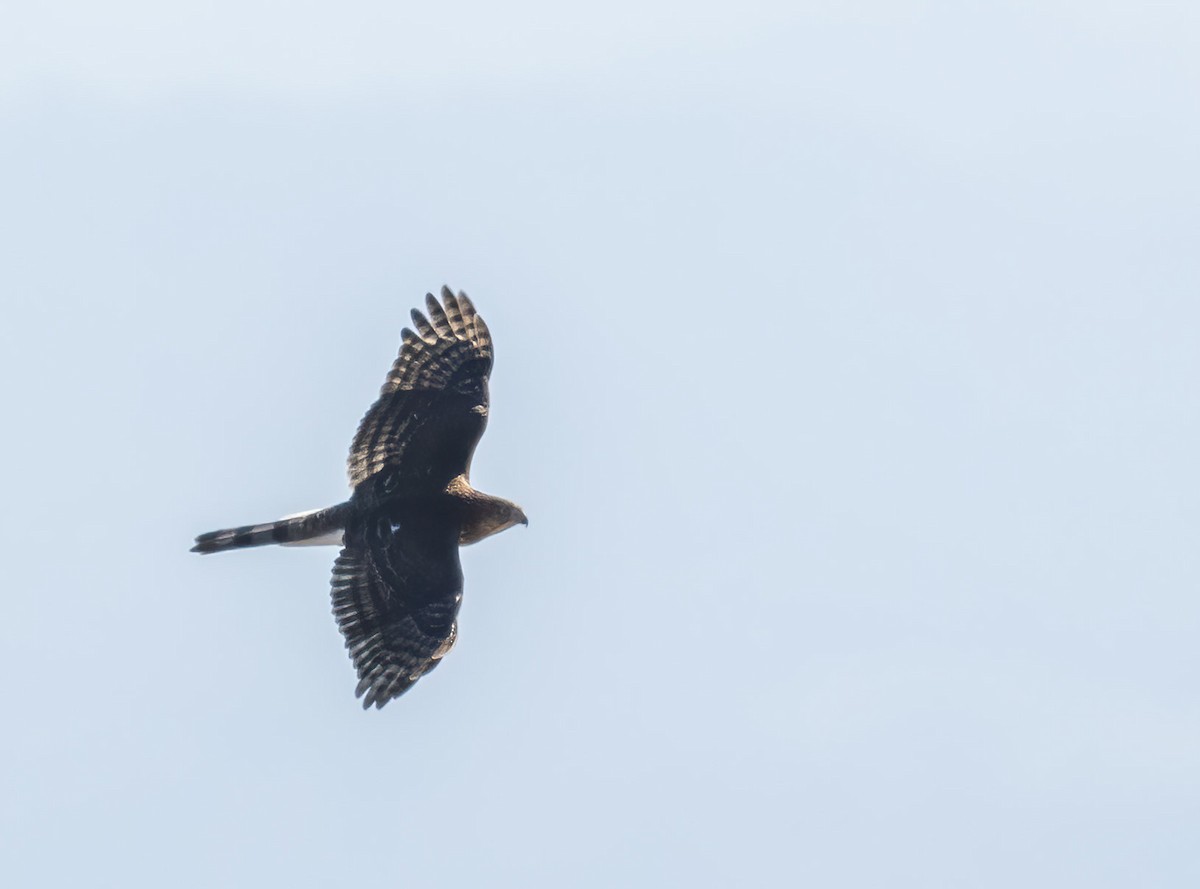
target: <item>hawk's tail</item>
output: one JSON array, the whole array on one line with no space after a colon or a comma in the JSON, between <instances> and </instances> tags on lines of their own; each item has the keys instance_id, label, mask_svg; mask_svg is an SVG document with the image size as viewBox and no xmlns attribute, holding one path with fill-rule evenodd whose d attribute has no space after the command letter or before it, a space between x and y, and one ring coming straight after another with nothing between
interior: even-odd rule
<instances>
[{"instance_id":1,"label":"hawk's tail","mask_svg":"<svg viewBox=\"0 0 1200 889\"><path fill-rule=\"evenodd\" d=\"M190 551L205 554L268 544L301 545L341 544L345 521L349 506L349 502L330 507L289 516L274 522L214 531L202 534L195 538L195 546Z\"/></svg>"}]
</instances>

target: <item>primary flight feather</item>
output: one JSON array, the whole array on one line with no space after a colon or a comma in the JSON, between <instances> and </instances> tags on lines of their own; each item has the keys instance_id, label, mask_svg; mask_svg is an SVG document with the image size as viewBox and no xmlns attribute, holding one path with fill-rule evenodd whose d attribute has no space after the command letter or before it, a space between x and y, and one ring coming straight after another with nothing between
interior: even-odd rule
<instances>
[{"instance_id":1,"label":"primary flight feather","mask_svg":"<svg viewBox=\"0 0 1200 889\"><path fill-rule=\"evenodd\" d=\"M521 509L510 501L474 490L469 483L470 461L485 428L488 414L488 380L493 360L491 333L464 292L456 295L443 286L440 303L431 293L426 298L426 314L412 310L413 329L403 328L401 348L377 399L359 424L347 463L353 494L345 503L263 524L216 531L197 536L192 552L209 553L267 544L300 545L326 543L343 545L332 572L333 611L360 679L356 691L365 708L384 706L437 666L455 642L463 582L458 549L528 520Z\"/></svg>"}]
</instances>

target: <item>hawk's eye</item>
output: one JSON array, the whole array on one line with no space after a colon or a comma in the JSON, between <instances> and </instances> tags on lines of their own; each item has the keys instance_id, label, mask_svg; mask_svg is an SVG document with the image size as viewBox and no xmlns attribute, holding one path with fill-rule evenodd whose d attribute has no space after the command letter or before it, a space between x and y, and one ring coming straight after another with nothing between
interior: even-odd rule
<instances>
[{"instance_id":1,"label":"hawk's eye","mask_svg":"<svg viewBox=\"0 0 1200 889\"><path fill-rule=\"evenodd\" d=\"M478 377L469 377L456 383L454 387L456 391L462 394L469 395L478 393L482 390L481 381Z\"/></svg>"}]
</instances>

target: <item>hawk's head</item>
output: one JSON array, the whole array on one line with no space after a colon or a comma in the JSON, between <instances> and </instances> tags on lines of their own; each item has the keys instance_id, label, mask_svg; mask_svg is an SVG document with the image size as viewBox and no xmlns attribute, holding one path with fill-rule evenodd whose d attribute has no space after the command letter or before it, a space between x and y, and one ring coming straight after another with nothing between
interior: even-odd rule
<instances>
[{"instance_id":1,"label":"hawk's head","mask_svg":"<svg viewBox=\"0 0 1200 889\"><path fill-rule=\"evenodd\" d=\"M492 533L497 533L519 524L528 527L528 520L522 509L513 502L496 498L499 502L497 512L495 519L498 523Z\"/></svg>"},{"instance_id":2,"label":"hawk's head","mask_svg":"<svg viewBox=\"0 0 1200 889\"><path fill-rule=\"evenodd\" d=\"M528 520L522 509L516 504L502 498L473 492L472 503L460 533L460 545L467 545L473 543L517 525L528 525Z\"/></svg>"}]
</instances>

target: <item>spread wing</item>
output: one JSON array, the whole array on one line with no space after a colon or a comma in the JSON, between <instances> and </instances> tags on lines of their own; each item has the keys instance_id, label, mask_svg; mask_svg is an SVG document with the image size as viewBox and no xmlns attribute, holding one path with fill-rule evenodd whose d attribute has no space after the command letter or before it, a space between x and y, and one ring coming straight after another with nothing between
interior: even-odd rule
<instances>
[{"instance_id":1,"label":"spread wing","mask_svg":"<svg viewBox=\"0 0 1200 889\"><path fill-rule=\"evenodd\" d=\"M442 489L454 477L469 472L470 459L486 425L488 408L488 380L493 360L492 343L488 329L465 294L456 295L443 286L441 303L430 294L426 298L428 317L416 310L411 313L416 332L406 327L402 332L402 346L378 397L361 422L353 442L348 463L350 483L357 490L366 483L365 493L375 492L379 499L401 492L410 494Z\"/></svg>"},{"instance_id":2,"label":"spread wing","mask_svg":"<svg viewBox=\"0 0 1200 889\"><path fill-rule=\"evenodd\" d=\"M458 527L448 516L417 514L399 516L376 514L365 521L352 523L346 530L345 546L333 566L332 609L359 677L356 695L363 697L364 710L373 704L377 709L407 691L419 678L434 669L453 645L457 634L456 618L461 599L463 580L458 551Z\"/></svg>"}]
</instances>

